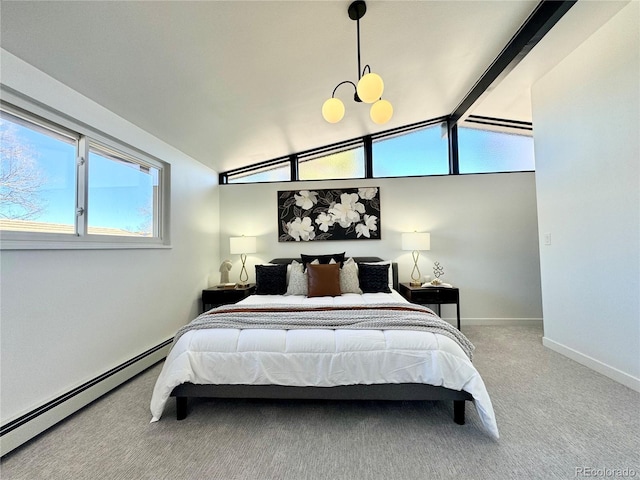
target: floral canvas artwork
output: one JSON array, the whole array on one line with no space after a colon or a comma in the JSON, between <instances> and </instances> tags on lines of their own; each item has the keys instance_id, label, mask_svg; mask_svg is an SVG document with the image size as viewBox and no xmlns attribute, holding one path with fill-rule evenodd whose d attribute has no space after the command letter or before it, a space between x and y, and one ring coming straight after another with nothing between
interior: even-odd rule
<instances>
[{"instance_id":1,"label":"floral canvas artwork","mask_svg":"<svg viewBox=\"0 0 640 480\"><path fill-rule=\"evenodd\" d=\"M279 242L293 241L343 240L358 239L380 239L380 194L378 187L304 190L278 191Z\"/></svg>"}]
</instances>

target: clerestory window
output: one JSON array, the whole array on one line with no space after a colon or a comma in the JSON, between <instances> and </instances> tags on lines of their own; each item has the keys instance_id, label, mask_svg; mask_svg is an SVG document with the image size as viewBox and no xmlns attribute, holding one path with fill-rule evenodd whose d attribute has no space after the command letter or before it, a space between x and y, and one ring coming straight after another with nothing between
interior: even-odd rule
<instances>
[{"instance_id":1,"label":"clerestory window","mask_svg":"<svg viewBox=\"0 0 640 480\"><path fill-rule=\"evenodd\" d=\"M372 150L373 164L373 177L405 177L412 176L445 175L449 173L448 142L446 125L437 124L423 129L380 139L373 142Z\"/></svg>"},{"instance_id":2,"label":"clerestory window","mask_svg":"<svg viewBox=\"0 0 640 480\"><path fill-rule=\"evenodd\" d=\"M528 134L509 133L502 131L494 131L485 129L462 127L458 129L459 174L492 173L528 171L535 171L535 166L533 138Z\"/></svg>"}]
</instances>

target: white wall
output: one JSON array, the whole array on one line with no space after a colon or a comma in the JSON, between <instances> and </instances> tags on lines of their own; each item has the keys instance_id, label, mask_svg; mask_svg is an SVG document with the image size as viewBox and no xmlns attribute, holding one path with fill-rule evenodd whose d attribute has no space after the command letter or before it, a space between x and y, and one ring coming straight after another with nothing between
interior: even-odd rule
<instances>
[{"instance_id":1,"label":"white wall","mask_svg":"<svg viewBox=\"0 0 640 480\"><path fill-rule=\"evenodd\" d=\"M233 260L232 280L236 279L240 269L238 256L229 256L228 236L257 235L257 254L249 257L247 262L250 278L255 278L254 264L277 257L297 257L301 253L329 253L346 251L349 256L364 256L373 255L399 262L401 281L409 281L412 265L411 253L401 251L401 232L426 231L431 232L431 251L421 253L419 266L423 275L433 275L433 261L439 261L446 269L443 279L461 288L461 313L464 324L542 319L536 211L535 180L533 172L508 174L286 183L220 186L221 224L221 256ZM278 242L277 190L347 187L380 186L382 240L320 241L303 244L296 242ZM443 306L443 318L454 318L455 307Z\"/></svg>"},{"instance_id":2,"label":"white wall","mask_svg":"<svg viewBox=\"0 0 640 480\"><path fill-rule=\"evenodd\" d=\"M2 83L26 95L171 164L171 249L101 250L30 250L1 252L1 417L4 424L172 337L176 330L197 315L201 289L207 286L208 274L219 265L218 229L219 221L217 174L199 163L6 52L2 50Z\"/></svg>"},{"instance_id":3,"label":"white wall","mask_svg":"<svg viewBox=\"0 0 640 480\"><path fill-rule=\"evenodd\" d=\"M640 107L639 60L639 2L634 0L544 77L535 84L532 93L536 159L539 226L541 234L551 233L552 244L540 246L545 344L635 389L640 389L640 313L639 305L640 279L640 236L639 111Z\"/></svg>"}]
</instances>

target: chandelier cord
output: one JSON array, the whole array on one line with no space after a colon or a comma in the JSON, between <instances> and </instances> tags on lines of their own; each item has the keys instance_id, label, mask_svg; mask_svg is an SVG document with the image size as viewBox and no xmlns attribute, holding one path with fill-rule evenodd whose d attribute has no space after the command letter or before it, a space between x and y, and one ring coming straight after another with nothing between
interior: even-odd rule
<instances>
[{"instance_id":1,"label":"chandelier cord","mask_svg":"<svg viewBox=\"0 0 640 480\"><path fill-rule=\"evenodd\" d=\"M358 71L358 82L364 75L367 69L371 74L371 69L368 64L361 68L361 58L360 35L360 19L357 19L357 49Z\"/></svg>"},{"instance_id":2,"label":"chandelier cord","mask_svg":"<svg viewBox=\"0 0 640 480\"><path fill-rule=\"evenodd\" d=\"M361 64L360 42L360 22L359 24L360 19L359 18L356 20L357 26L357 48L358 70L358 80L360 80L362 75Z\"/></svg>"}]
</instances>

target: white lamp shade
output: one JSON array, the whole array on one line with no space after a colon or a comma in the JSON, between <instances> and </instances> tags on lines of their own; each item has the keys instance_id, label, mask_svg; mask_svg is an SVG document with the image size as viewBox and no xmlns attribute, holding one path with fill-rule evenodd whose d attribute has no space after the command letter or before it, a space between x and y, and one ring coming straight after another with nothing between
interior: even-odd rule
<instances>
[{"instance_id":1,"label":"white lamp shade","mask_svg":"<svg viewBox=\"0 0 640 480\"><path fill-rule=\"evenodd\" d=\"M393 115L393 109L392 105L389 101L385 100L379 100L372 105L370 111L370 117L374 123L381 125L386 123L390 120Z\"/></svg>"},{"instance_id":2,"label":"white lamp shade","mask_svg":"<svg viewBox=\"0 0 640 480\"><path fill-rule=\"evenodd\" d=\"M418 250L416 251L430 250L430 233L422 233L415 232L411 233L402 233L402 249L412 251Z\"/></svg>"},{"instance_id":3,"label":"white lamp shade","mask_svg":"<svg viewBox=\"0 0 640 480\"><path fill-rule=\"evenodd\" d=\"M374 103L381 97L384 89L384 83L381 77L374 73L367 73L359 81L356 88L358 96L364 103Z\"/></svg>"},{"instance_id":4,"label":"white lamp shade","mask_svg":"<svg viewBox=\"0 0 640 480\"><path fill-rule=\"evenodd\" d=\"M344 117L345 109L343 102L337 98L330 98L323 103L322 109L322 113L323 117L327 122L332 123L337 123Z\"/></svg>"},{"instance_id":5,"label":"white lamp shade","mask_svg":"<svg viewBox=\"0 0 640 480\"><path fill-rule=\"evenodd\" d=\"M256 237L247 237L243 236L241 237L230 237L230 254L243 254L256 253Z\"/></svg>"}]
</instances>

